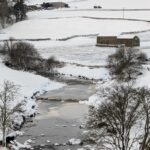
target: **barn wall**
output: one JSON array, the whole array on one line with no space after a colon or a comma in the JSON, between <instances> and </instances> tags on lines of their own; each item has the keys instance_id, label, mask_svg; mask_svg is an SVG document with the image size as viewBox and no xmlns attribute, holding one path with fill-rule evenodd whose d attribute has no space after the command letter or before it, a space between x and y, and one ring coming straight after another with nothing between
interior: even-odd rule
<instances>
[{"instance_id":1,"label":"barn wall","mask_svg":"<svg viewBox=\"0 0 150 150\"><path fill-rule=\"evenodd\" d=\"M124 44L125 46L129 47L133 47L134 46L133 39L118 39L118 45Z\"/></svg>"},{"instance_id":2,"label":"barn wall","mask_svg":"<svg viewBox=\"0 0 150 150\"><path fill-rule=\"evenodd\" d=\"M110 45L117 45L117 37L97 37L97 44L101 44Z\"/></svg>"}]
</instances>

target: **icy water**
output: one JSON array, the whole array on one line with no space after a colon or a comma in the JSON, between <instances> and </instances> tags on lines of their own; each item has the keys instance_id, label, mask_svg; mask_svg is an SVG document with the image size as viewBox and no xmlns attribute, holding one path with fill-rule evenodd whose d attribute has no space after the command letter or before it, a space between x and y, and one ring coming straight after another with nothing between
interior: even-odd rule
<instances>
[{"instance_id":1,"label":"icy water","mask_svg":"<svg viewBox=\"0 0 150 150\"><path fill-rule=\"evenodd\" d=\"M69 85L62 87L62 88L51 91L48 92L43 95L40 96L41 99L53 100L58 101L82 101L86 100L92 95L96 92L95 88L95 84L94 83L92 84L83 84Z\"/></svg>"},{"instance_id":2,"label":"icy water","mask_svg":"<svg viewBox=\"0 0 150 150\"><path fill-rule=\"evenodd\" d=\"M69 99L73 99L71 98L78 95L78 100L87 100L89 96L95 93L95 85L88 84L82 85L78 84L76 85L68 85L62 88L48 92L44 95L50 99L46 100L42 100L38 101L39 107L39 113L36 117L34 121L31 123L27 123L23 129L23 130L25 134L21 137L19 137L18 141L22 143L27 140L29 139L33 140L31 144L35 150L78 150L76 149L80 147L80 145L67 145L68 141L72 138L81 139L82 129L80 129L80 125L83 123L86 116L88 112L88 106L84 104L79 104L78 102L68 101L68 92L69 94ZM58 100L57 101L58 95L62 97L63 97L63 102ZM57 145L57 142L59 146L55 146ZM79 91L81 90L82 92ZM52 100L51 98L52 95Z\"/></svg>"},{"instance_id":3,"label":"icy water","mask_svg":"<svg viewBox=\"0 0 150 150\"><path fill-rule=\"evenodd\" d=\"M63 102L65 103L53 101L39 101L40 112L37 116L33 123L30 123L26 125L24 129L23 129L25 133L23 137L19 137L19 142L23 142L26 140L30 139L34 142L31 143L35 150L43 149L41 150L67 150L72 149L70 150L75 150L79 147L81 146L77 145L76 146L66 145L66 144L70 138L81 138L81 135L82 131L79 127L84 119L85 119L85 117L88 112L88 107L85 105L71 102L69 103ZM61 144L61 146L55 146L56 143Z\"/></svg>"}]
</instances>

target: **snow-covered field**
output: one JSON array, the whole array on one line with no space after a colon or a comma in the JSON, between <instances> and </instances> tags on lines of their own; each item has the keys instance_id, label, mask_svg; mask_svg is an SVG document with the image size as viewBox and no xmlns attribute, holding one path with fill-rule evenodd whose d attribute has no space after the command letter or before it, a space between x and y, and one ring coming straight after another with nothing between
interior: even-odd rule
<instances>
[{"instance_id":1,"label":"snow-covered field","mask_svg":"<svg viewBox=\"0 0 150 150\"><path fill-rule=\"evenodd\" d=\"M96 0L61 0L62 1L60 2L65 2L69 4L71 7L78 8L93 8L94 5L99 5L103 7L104 8L120 8L118 9L123 8L140 8L140 9L144 8L148 8L149 0L137 0L139 1L135 0L130 1L128 0L111 0L111 3L110 0L100 0L102 1ZM31 5L35 4L39 4L43 3L43 0L27 0L27 4ZM44 0L44 2L52 2L61 1L59 0Z\"/></svg>"},{"instance_id":2,"label":"snow-covered field","mask_svg":"<svg viewBox=\"0 0 150 150\"><path fill-rule=\"evenodd\" d=\"M78 10L72 9L60 9L56 10L45 10L30 12L28 12L28 19L34 19L41 18L39 19L47 18L51 19L58 18L81 17L88 17L105 18L119 18L124 19L122 18L129 19L137 19L146 20L150 20L150 11L142 10L144 11L124 11L123 13L123 10L117 11L106 10L94 9L88 10L76 9Z\"/></svg>"},{"instance_id":3,"label":"snow-covered field","mask_svg":"<svg viewBox=\"0 0 150 150\"><path fill-rule=\"evenodd\" d=\"M133 9L142 8L140 9L147 8L148 1L146 0L138 2L134 0L131 3L126 0L112 0L111 3L107 0L97 1L99 0L62 0L72 6L68 9L62 8L62 9L34 11L28 12L28 16L27 20L19 22L1 31L0 38L1 40L6 39L13 37L17 39L42 39L49 38L52 40L40 41L29 41L37 48L40 53L42 57L47 58L53 56L57 59L68 63L69 64L58 70L58 72L69 75L70 74L74 76L84 76L88 78L92 78L96 79L105 78L108 76L107 70L103 68L96 68L92 69L88 67L91 66L102 67L106 65L107 56L115 52L115 48L106 48L96 47L96 34L105 35L118 35L124 32L144 31L150 29L150 23L145 21L134 21L122 20L116 19L120 18L135 19L150 20L150 11L125 11L123 14L123 11L109 11L98 9L92 9L94 5L101 5L105 9L114 9L131 8ZM150 51L149 53L150 43L150 31L142 33L136 33L140 37L141 43L141 50L144 52L150 57ZM57 41L60 39L70 37L76 35L87 35L87 37L77 37L64 41ZM41 4L44 0L28 0L26 4ZM115 18L115 20L95 19L97 18ZM43 80L37 80L44 84L38 87L46 86L45 85ZM46 0L45 2L53 2L58 0ZM40 85L39 82L34 83L34 85ZM92 34L94 36L88 36ZM78 66L81 64L82 66Z\"/></svg>"},{"instance_id":4,"label":"snow-covered field","mask_svg":"<svg viewBox=\"0 0 150 150\"><path fill-rule=\"evenodd\" d=\"M107 8L109 9L116 8L114 9L118 8L116 9L120 8L118 9L123 8L140 8L140 9L144 8L148 8L149 1L147 0L138 0L138 3L137 0L131 0L133 1L125 0L111 0L111 3L110 0L100 0L102 1L96 0L74 0L74 1L69 3L70 5L71 6L77 8L93 8L94 5L99 5L103 7L101 8Z\"/></svg>"},{"instance_id":5,"label":"snow-covered field","mask_svg":"<svg viewBox=\"0 0 150 150\"><path fill-rule=\"evenodd\" d=\"M71 47L67 46L69 47L63 46L65 47L49 47L44 49L40 49L39 51L44 58L47 58L53 56L57 59L61 61L67 62L70 63L75 63L87 66L102 66L106 65L106 59L108 56L109 55L115 52L115 48L104 48L96 47L94 42L93 44L89 45L83 45Z\"/></svg>"},{"instance_id":6,"label":"snow-covered field","mask_svg":"<svg viewBox=\"0 0 150 150\"><path fill-rule=\"evenodd\" d=\"M19 22L7 28L2 31L4 33L0 38L1 39L8 39L9 37L13 37L19 39L36 39L43 38L60 39L76 35L87 35L91 34L112 35L118 35L123 32L131 32L150 29L150 23L144 22L133 21L117 20L101 20L86 18L78 18L74 17L76 18L71 18L51 19L41 19L27 20Z\"/></svg>"},{"instance_id":7,"label":"snow-covered field","mask_svg":"<svg viewBox=\"0 0 150 150\"><path fill-rule=\"evenodd\" d=\"M105 35L118 35L124 32L144 31L149 30L147 32L139 33L135 34L140 37L141 43L141 51L146 52L150 58L149 47L150 49L150 23L145 21L141 21L115 20L107 19L109 20L101 19L95 19L89 17L108 18L122 18L122 11L101 11L93 9L89 10L74 9L71 8L67 9L45 10L29 12L27 20L19 22L1 31L0 38L1 40L6 39L13 37L17 39L42 39L49 38L52 40L38 41L29 41L37 48L40 53L42 57L47 58L53 56L57 59L69 63L74 63L83 65L86 67L73 65L63 67L62 69L58 70L60 73L71 74L75 76L82 75L86 77L91 78L99 79L104 76L105 73L101 69L98 71L98 68L94 69L87 68L90 66L102 66L106 65L107 56L115 52L115 48L106 48L96 47L96 34ZM144 19L150 19L149 17L150 11L128 11L124 13L125 18ZM76 37L63 41L59 41L57 40L73 36L78 35L80 37ZM84 2L95 3L90 1L82 1ZM78 3L76 0L70 3ZM96 70L98 73L96 75ZM84 35L84 37L81 36Z\"/></svg>"}]
</instances>

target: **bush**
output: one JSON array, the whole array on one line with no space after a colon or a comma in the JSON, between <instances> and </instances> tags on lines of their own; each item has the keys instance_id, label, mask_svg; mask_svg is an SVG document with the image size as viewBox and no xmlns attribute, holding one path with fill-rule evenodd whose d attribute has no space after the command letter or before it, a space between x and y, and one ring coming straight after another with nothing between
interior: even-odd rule
<instances>
[{"instance_id":1,"label":"bush","mask_svg":"<svg viewBox=\"0 0 150 150\"><path fill-rule=\"evenodd\" d=\"M12 68L19 69L35 71L40 74L51 73L49 72L53 73L55 67L62 67L63 65L63 63L61 63L54 58L55 57L51 57L47 59L45 59L41 58L41 57L33 45L29 43L23 42L15 42L15 41L12 37L10 40L5 42L2 46L3 53L7 54L8 56L5 62L5 65Z\"/></svg>"},{"instance_id":2,"label":"bush","mask_svg":"<svg viewBox=\"0 0 150 150\"><path fill-rule=\"evenodd\" d=\"M142 53L137 49L130 48L120 47L116 52L108 57L108 64L110 71L111 74L116 76L117 80L122 81L128 81L136 78L137 75L141 74L142 65L147 59L147 58L146 54Z\"/></svg>"},{"instance_id":3,"label":"bush","mask_svg":"<svg viewBox=\"0 0 150 150\"><path fill-rule=\"evenodd\" d=\"M8 60L12 65L17 67L19 69L24 69L26 70L31 69L37 66L37 65L41 59L39 54L35 48L34 47L34 46L29 43L23 42L16 42L18 43L13 43L11 46L10 50L8 54L9 54L9 58Z\"/></svg>"},{"instance_id":4,"label":"bush","mask_svg":"<svg viewBox=\"0 0 150 150\"><path fill-rule=\"evenodd\" d=\"M62 67L62 64L58 61L54 58L56 57L51 56L53 57L49 57L46 61L45 64L45 68L47 71L51 71L52 73L53 69L53 68L58 67Z\"/></svg>"}]
</instances>

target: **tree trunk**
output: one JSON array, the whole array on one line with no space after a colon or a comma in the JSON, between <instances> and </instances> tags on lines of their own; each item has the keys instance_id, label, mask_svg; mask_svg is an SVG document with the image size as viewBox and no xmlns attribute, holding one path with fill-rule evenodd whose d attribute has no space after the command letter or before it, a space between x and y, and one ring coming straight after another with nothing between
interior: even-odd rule
<instances>
[{"instance_id":1,"label":"tree trunk","mask_svg":"<svg viewBox=\"0 0 150 150\"><path fill-rule=\"evenodd\" d=\"M6 128L4 124L3 131L3 139L2 143L3 147L6 147Z\"/></svg>"}]
</instances>

